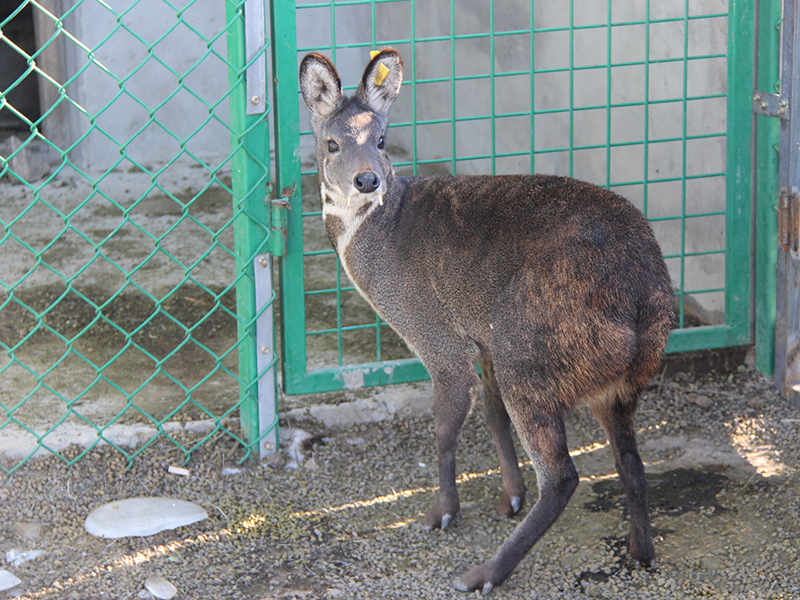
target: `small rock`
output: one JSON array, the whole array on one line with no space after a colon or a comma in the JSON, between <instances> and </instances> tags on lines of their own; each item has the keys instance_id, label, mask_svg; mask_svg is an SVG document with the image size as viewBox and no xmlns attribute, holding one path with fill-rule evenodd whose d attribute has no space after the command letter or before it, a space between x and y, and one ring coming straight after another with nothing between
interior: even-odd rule
<instances>
[{"instance_id":1,"label":"small rock","mask_svg":"<svg viewBox=\"0 0 800 600\"><path fill-rule=\"evenodd\" d=\"M44 526L42 523L34 522L18 522L11 527L12 531L21 538L34 541L39 539L43 532Z\"/></svg>"},{"instance_id":2,"label":"small rock","mask_svg":"<svg viewBox=\"0 0 800 600\"><path fill-rule=\"evenodd\" d=\"M747 406L753 409L758 410L762 410L764 407L764 402L759 398L751 398L746 401Z\"/></svg>"},{"instance_id":3,"label":"small rock","mask_svg":"<svg viewBox=\"0 0 800 600\"><path fill-rule=\"evenodd\" d=\"M152 600L153 596L148 590L144 589L138 593L137 597L142 600Z\"/></svg>"},{"instance_id":4,"label":"small rock","mask_svg":"<svg viewBox=\"0 0 800 600\"><path fill-rule=\"evenodd\" d=\"M18 548L14 548L6 553L6 561L13 566L17 567L26 562L34 559L44 554L44 551L40 550L26 550Z\"/></svg>"},{"instance_id":5,"label":"small rock","mask_svg":"<svg viewBox=\"0 0 800 600\"><path fill-rule=\"evenodd\" d=\"M687 400L704 409L708 409L713 405L714 401L709 397L701 394L691 393L686 396Z\"/></svg>"},{"instance_id":6,"label":"small rock","mask_svg":"<svg viewBox=\"0 0 800 600\"><path fill-rule=\"evenodd\" d=\"M325 598L335 599L344 597L345 592L343 590L335 588L330 588L325 591Z\"/></svg>"},{"instance_id":7,"label":"small rock","mask_svg":"<svg viewBox=\"0 0 800 600\"><path fill-rule=\"evenodd\" d=\"M184 424L184 429L188 432L195 435L204 435L214 430L216 424L213 420L209 419L207 420L189 421Z\"/></svg>"},{"instance_id":8,"label":"small rock","mask_svg":"<svg viewBox=\"0 0 800 600\"><path fill-rule=\"evenodd\" d=\"M315 460L314 458L311 458L305 462L304 467L307 470L312 471L316 471L320 468L318 464Z\"/></svg>"},{"instance_id":9,"label":"small rock","mask_svg":"<svg viewBox=\"0 0 800 600\"><path fill-rule=\"evenodd\" d=\"M145 585L146 589L156 598L167 600L173 598L177 593L177 588L161 576L154 575L147 578Z\"/></svg>"},{"instance_id":10,"label":"small rock","mask_svg":"<svg viewBox=\"0 0 800 600\"><path fill-rule=\"evenodd\" d=\"M285 461L281 455L276 452L274 452L267 455L264 460L265 465L276 469L280 469L285 465Z\"/></svg>"},{"instance_id":11,"label":"small rock","mask_svg":"<svg viewBox=\"0 0 800 600\"><path fill-rule=\"evenodd\" d=\"M209 517L203 508L193 503L169 498L150 497L152 498L134 498L108 503L93 510L86 519L84 526L87 532L98 537L117 538L132 536L146 536L193 523Z\"/></svg>"},{"instance_id":12,"label":"small rock","mask_svg":"<svg viewBox=\"0 0 800 600\"><path fill-rule=\"evenodd\" d=\"M12 588L22 583L22 581L11 573L5 570L0 570L0 591L7 590Z\"/></svg>"},{"instance_id":13,"label":"small rock","mask_svg":"<svg viewBox=\"0 0 800 600\"><path fill-rule=\"evenodd\" d=\"M307 432L299 429L287 429L283 431L288 447L287 451L292 459L299 464L303 462L305 448L313 438L313 436Z\"/></svg>"}]
</instances>

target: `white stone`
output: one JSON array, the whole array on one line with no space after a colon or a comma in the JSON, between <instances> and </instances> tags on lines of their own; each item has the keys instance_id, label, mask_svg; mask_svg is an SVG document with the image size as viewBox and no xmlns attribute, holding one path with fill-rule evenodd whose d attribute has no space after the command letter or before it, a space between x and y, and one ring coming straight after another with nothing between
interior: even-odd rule
<instances>
[{"instance_id":1,"label":"white stone","mask_svg":"<svg viewBox=\"0 0 800 600\"><path fill-rule=\"evenodd\" d=\"M154 575L147 578L145 585L146 589L156 598L167 600L173 598L177 593L177 588L161 576Z\"/></svg>"},{"instance_id":2,"label":"white stone","mask_svg":"<svg viewBox=\"0 0 800 600\"><path fill-rule=\"evenodd\" d=\"M20 579L19 579L11 573L5 570L0 570L0 591L10 589L22 583Z\"/></svg>"},{"instance_id":3,"label":"white stone","mask_svg":"<svg viewBox=\"0 0 800 600\"><path fill-rule=\"evenodd\" d=\"M44 554L44 551L40 550L26 550L18 548L13 548L6 553L6 561L13 566L17 567L26 562Z\"/></svg>"},{"instance_id":4,"label":"white stone","mask_svg":"<svg viewBox=\"0 0 800 600\"><path fill-rule=\"evenodd\" d=\"M118 500L99 507L92 511L87 518L84 526L87 532L98 537L115 538L152 535L162 531L194 523L207 518L207 513L203 508L193 503L169 498L157 497Z\"/></svg>"}]
</instances>

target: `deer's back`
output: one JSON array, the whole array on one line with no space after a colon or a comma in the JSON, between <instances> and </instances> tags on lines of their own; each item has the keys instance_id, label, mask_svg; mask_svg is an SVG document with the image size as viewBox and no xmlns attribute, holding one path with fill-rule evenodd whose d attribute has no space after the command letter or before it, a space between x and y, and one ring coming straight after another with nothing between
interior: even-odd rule
<instances>
[{"instance_id":1,"label":"deer's back","mask_svg":"<svg viewBox=\"0 0 800 600\"><path fill-rule=\"evenodd\" d=\"M655 323L659 331L654 350L661 352L672 322L672 292L668 273L650 226L641 212L626 200L612 192L568 177L535 176L485 176L400 178L396 189L355 235L345 257L352 277L383 315L409 340L443 318L474 340L489 345L494 325L502 326L503 320L526 336L536 329L542 338L553 334L554 323L582 324L587 336L609 335L606 323L618 324L636 346L636 336ZM416 313L422 316L408 324L407 313Z\"/></svg>"}]
</instances>

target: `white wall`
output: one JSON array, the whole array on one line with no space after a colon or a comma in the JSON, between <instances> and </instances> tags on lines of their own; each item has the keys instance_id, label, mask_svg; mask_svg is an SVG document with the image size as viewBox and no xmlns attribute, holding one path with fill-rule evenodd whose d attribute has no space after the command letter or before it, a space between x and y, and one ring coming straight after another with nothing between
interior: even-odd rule
<instances>
[{"instance_id":1,"label":"white wall","mask_svg":"<svg viewBox=\"0 0 800 600\"><path fill-rule=\"evenodd\" d=\"M612 27L610 37L606 28L575 30L572 50L568 32L544 32L536 34L532 49L529 35L495 36L493 62L488 38L460 39L451 47L450 3L439 0L415 0L415 38L442 36L447 39L410 45L394 44L404 57L409 78L450 77L452 52L456 76L529 70L532 56L535 69L568 67L571 50L576 67L605 66L609 52L613 63L651 60L649 71L642 65L576 70L571 78L566 72L496 78L494 93L494 114L529 110L532 96L535 110L543 111L617 103L674 100L656 104L573 112L571 128L568 112L543 114L494 120L482 119L450 124L452 105L457 118L491 114L492 89L489 79L421 84L405 87L393 112L393 122L411 121L414 105L417 120L445 119L449 122L419 127L414 148L411 127L393 129L389 141L395 160L431 160L487 154L519 151L540 150L595 144L603 147L572 153L572 175L599 184L656 179L725 171L725 138L694 140L683 142L653 140L682 137L684 124L688 135L723 133L726 127L725 98L684 102L684 62L657 63L660 59L682 57L685 45L692 56L726 52L727 20L723 18L691 20L685 38L683 21L650 24L649 39L644 25ZM179 154L182 141L196 157L218 164L229 154L230 134L220 121L227 120L227 66L208 49L204 41L182 24L155 43L175 23L175 12L160 0L109 0L108 5L122 15L121 22L144 40L144 44L122 27L109 37L117 18L97 0L84 0L66 21L68 30L89 49L100 66L88 63L85 51L69 40L63 41L67 76L78 74L67 91L89 114L98 115L95 124L73 107L66 109L71 142L84 137L70 156L81 168L95 172L113 167L120 160L119 143L131 159L155 169ZM349 44L372 42L371 6L356 5L336 8L336 27L332 28L330 7L298 10L298 42L300 47ZM725 248L724 215L687 220L685 236L679 219L653 223L665 255ZM615 188L643 208L647 199L647 214L654 218L681 215L682 182L664 182ZM724 257L715 255L685 259L668 261L675 284L683 279L686 290L724 287ZM612 22L642 20L644 3L633 0L573 0L575 25L606 23L610 7ZM715 58L687 62L686 85L689 96L725 93L727 60ZM381 41L411 38L411 2L375 4L376 34ZM720 178L687 180L685 209L688 214L725 210L725 182ZM224 3L219 0L198 0L182 13L184 20L210 39L224 28ZM483 0L458 0L453 27L456 35L489 31L489 4ZM530 27L530 0L495 2L494 28L497 33ZM355 85L368 58L368 48L338 49L335 59L345 85ZM569 25L568 3L535 2L533 20L537 29ZM543 173L571 174L569 151L536 154L533 170ZM723 293L697 295L697 313L705 322L720 322L724 308ZM684 0L651 1L651 18L682 16ZM493 166L497 173L530 172L529 157L499 158ZM727 12L725 0L692 0L692 15ZM463 173L492 172L491 160L458 161L457 170ZM185 78L182 83L208 104L217 104L209 121L209 108L187 91L179 88L179 80L155 56ZM224 35L211 45L214 52L226 56ZM311 139L302 141L303 161L311 161ZM450 171L451 162L421 168L423 171ZM309 128L305 108L301 106L301 127ZM151 122L149 112L166 100ZM121 87L105 70L125 80ZM635 142L605 150L608 140L613 144ZM146 45L155 44L150 58ZM117 168L130 168L125 160Z\"/></svg>"},{"instance_id":2,"label":"white wall","mask_svg":"<svg viewBox=\"0 0 800 600\"><path fill-rule=\"evenodd\" d=\"M62 35L61 48L65 55L67 76L75 78L68 88L68 95L90 115L97 115L94 122L74 106L68 108L69 140L73 142L85 136L70 156L81 168L94 172L103 171L114 166L121 156L118 146L122 145L130 158L149 167L157 167L181 153L181 144L200 159L218 161L229 153L230 134L222 124L228 120L228 104L225 97L228 87L228 74L225 62L213 54L226 57L226 35L222 36L208 47L207 42L183 23L176 25L176 12L160 0L109 0L105 4L119 14L123 27L117 28L117 16L96 0L84 0L65 21L66 28L85 48ZM223 30L225 22L224 3L218 0L198 0L182 13L183 20L209 40ZM87 48L92 52L94 63L89 62ZM129 168L131 163L124 161L119 168Z\"/></svg>"}]
</instances>

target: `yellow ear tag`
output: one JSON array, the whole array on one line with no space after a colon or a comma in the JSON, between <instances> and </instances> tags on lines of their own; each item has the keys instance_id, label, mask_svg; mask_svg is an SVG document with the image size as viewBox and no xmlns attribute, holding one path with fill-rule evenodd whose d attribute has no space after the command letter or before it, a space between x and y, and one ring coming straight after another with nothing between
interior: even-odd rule
<instances>
[{"instance_id":1,"label":"yellow ear tag","mask_svg":"<svg viewBox=\"0 0 800 600\"><path fill-rule=\"evenodd\" d=\"M380 52L381 51L370 51L370 60L374 59Z\"/></svg>"},{"instance_id":2,"label":"yellow ear tag","mask_svg":"<svg viewBox=\"0 0 800 600\"><path fill-rule=\"evenodd\" d=\"M386 67L383 63L379 63L375 76L374 81L377 86L381 86L389 73L390 69Z\"/></svg>"}]
</instances>

